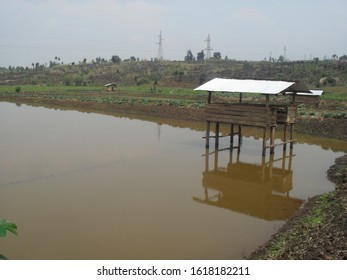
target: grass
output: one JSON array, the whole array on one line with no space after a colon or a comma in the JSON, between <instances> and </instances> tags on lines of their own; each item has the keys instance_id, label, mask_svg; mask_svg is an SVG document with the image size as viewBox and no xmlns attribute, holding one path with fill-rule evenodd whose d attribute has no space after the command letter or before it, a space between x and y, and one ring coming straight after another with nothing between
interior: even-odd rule
<instances>
[{"instance_id":1,"label":"grass","mask_svg":"<svg viewBox=\"0 0 347 280\"><path fill-rule=\"evenodd\" d=\"M119 104L142 105L154 105L159 106L166 105L182 107L203 108L206 102L207 92L194 91L194 88L159 86L154 89L152 84L143 84L145 85L131 86L120 85L116 92L107 92L103 86L97 85L76 86L54 85L47 86L43 85L24 85L0 86L0 94L4 97L16 97L21 96L30 97L34 99L56 99L65 100L74 99L74 101ZM322 99L347 100L347 86L336 86L334 87L328 87L324 88L325 94ZM213 93L213 98L217 98L225 100L238 100L240 94L234 93L221 93ZM260 95L248 94L243 94L243 98L249 102L264 102L264 97ZM346 118L346 113L336 112L325 112L321 117L328 118ZM298 114L302 116L307 115L314 117L316 112L309 111L305 108L299 107ZM278 98L287 99L284 97L276 97ZM275 97L270 97L271 100Z\"/></svg>"},{"instance_id":2,"label":"grass","mask_svg":"<svg viewBox=\"0 0 347 280\"><path fill-rule=\"evenodd\" d=\"M290 247L289 243L290 244L300 243L305 236L308 236L310 231L314 230L318 230L318 226L322 225L325 221L325 217L324 213L327 208L331 207L332 203L329 200L329 194L321 194L317 199L315 206L308 212L295 221L293 225L290 229L282 234L280 234L272 241L270 243L267 250L266 255L268 259L278 259L281 254L285 251L287 247Z\"/></svg>"},{"instance_id":3,"label":"grass","mask_svg":"<svg viewBox=\"0 0 347 280\"><path fill-rule=\"evenodd\" d=\"M162 88L157 92L151 92L149 88L144 86L132 87L122 87L114 92L106 92L104 88L99 86L39 86L25 85L20 87L21 89L19 93L15 91L18 86L0 86L0 94L4 97L9 98L22 97L30 98L34 100L46 99L69 100L84 102L91 102L111 104L140 105L152 105L159 106L166 105L183 107L202 108L205 104L205 97L201 101L198 95L193 90L189 89L180 90L178 89Z\"/></svg>"},{"instance_id":4,"label":"grass","mask_svg":"<svg viewBox=\"0 0 347 280\"><path fill-rule=\"evenodd\" d=\"M347 86L335 86L333 87L327 87L323 88L324 92L324 93L321 98L323 99L336 100L343 101L347 101Z\"/></svg>"},{"instance_id":5,"label":"grass","mask_svg":"<svg viewBox=\"0 0 347 280\"><path fill-rule=\"evenodd\" d=\"M82 86L70 86L56 85L52 86L40 85L15 85L13 86L0 86L0 93L12 93L16 92L16 88L19 87L21 88L20 92L29 93L65 93L74 92L95 91L100 91L104 90L104 88L100 86L96 85Z\"/></svg>"}]
</instances>

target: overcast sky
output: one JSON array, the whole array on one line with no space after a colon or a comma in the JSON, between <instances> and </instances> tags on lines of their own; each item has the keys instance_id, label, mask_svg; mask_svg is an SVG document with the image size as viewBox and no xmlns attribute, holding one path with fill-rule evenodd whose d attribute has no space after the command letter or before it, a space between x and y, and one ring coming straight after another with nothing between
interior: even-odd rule
<instances>
[{"instance_id":1,"label":"overcast sky","mask_svg":"<svg viewBox=\"0 0 347 280\"><path fill-rule=\"evenodd\" d=\"M65 63L78 62L85 58L90 61L98 56L109 60L113 55L118 55L122 60L134 56L141 59L149 59L157 57L160 30L164 39L162 43L164 59L175 60L183 60L188 49L195 55L207 47L205 40L210 33L212 52L220 52L223 58L227 55L229 59L248 60L262 60L269 57L270 51L275 59L284 54L284 47L288 59L293 60L317 57L323 59L325 55L329 60L334 53L339 56L347 54L347 0L189 0L0 0L0 66L30 66L32 62L48 63L57 56Z\"/></svg>"}]
</instances>

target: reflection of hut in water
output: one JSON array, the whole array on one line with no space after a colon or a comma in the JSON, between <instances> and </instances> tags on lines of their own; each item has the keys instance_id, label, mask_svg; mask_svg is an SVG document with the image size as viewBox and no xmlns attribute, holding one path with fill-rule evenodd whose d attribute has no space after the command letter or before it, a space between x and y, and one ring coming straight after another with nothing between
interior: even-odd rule
<instances>
[{"instance_id":1,"label":"reflection of hut in water","mask_svg":"<svg viewBox=\"0 0 347 280\"><path fill-rule=\"evenodd\" d=\"M290 197L289 192L293 189L292 182L293 172L291 169L292 153L287 157L284 152L282 158L274 160L272 155L267 163L263 156L261 164L247 163L239 161L239 152L235 162L232 162L232 153L229 162L226 167L218 167L218 149L214 153L214 166L212 170L209 169L209 153L207 148L206 154L205 169L203 173L203 178L204 198L193 197L197 202L230 210L266 220L284 220L292 216L297 209L301 206L303 200ZM282 161L281 167L274 167L274 163L278 161ZM285 165L288 158L288 166Z\"/></svg>"},{"instance_id":2,"label":"reflection of hut in water","mask_svg":"<svg viewBox=\"0 0 347 280\"><path fill-rule=\"evenodd\" d=\"M258 127L263 129L263 145L262 154L265 155L266 148L270 148L270 154L274 153L275 146L283 144L284 150L289 142L291 149L294 141L293 134L296 114L295 99L297 92L310 92L306 85L294 82L278 81L254 80L244 80L216 78L195 89L196 90L208 92L208 98L206 108L205 107L207 124L206 135L206 147L209 147L210 131L211 122L216 124L215 133L215 146L218 147L219 140L219 128L220 124L230 124L231 147L233 135L237 134L239 137L239 146L242 133L242 126L249 126ZM239 103L212 102L212 92L239 93ZM290 104L270 104L270 96L276 96L280 94L284 94L287 92L292 92L293 98ZM243 102L242 95L245 94L260 94L266 97L264 104L247 103ZM275 144L275 127L279 124L284 124L283 142ZM266 145L267 139L266 133L269 128L270 145ZM289 139L287 139L287 129L288 125L290 129ZM237 131L235 134L234 126L237 126Z\"/></svg>"}]
</instances>

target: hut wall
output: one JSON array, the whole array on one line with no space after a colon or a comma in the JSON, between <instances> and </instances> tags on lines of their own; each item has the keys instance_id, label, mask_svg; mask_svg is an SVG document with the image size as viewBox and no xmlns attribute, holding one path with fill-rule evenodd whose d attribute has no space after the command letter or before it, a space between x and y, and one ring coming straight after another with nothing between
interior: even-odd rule
<instances>
[{"instance_id":1,"label":"hut wall","mask_svg":"<svg viewBox=\"0 0 347 280\"><path fill-rule=\"evenodd\" d=\"M262 127L276 125L276 108L272 107L266 107L265 105L249 104L231 104L211 103L206 105L206 117L207 121L226 123L231 123L231 124L251 126Z\"/></svg>"},{"instance_id":2,"label":"hut wall","mask_svg":"<svg viewBox=\"0 0 347 280\"><path fill-rule=\"evenodd\" d=\"M274 106L275 110L276 108L276 113L277 123L283 124L286 123L295 123L296 115L296 107L294 106Z\"/></svg>"},{"instance_id":3,"label":"hut wall","mask_svg":"<svg viewBox=\"0 0 347 280\"><path fill-rule=\"evenodd\" d=\"M295 98L295 104L303 104L314 107L318 107L319 105L320 100L320 96L313 96L301 95L297 95Z\"/></svg>"}]
</instances>

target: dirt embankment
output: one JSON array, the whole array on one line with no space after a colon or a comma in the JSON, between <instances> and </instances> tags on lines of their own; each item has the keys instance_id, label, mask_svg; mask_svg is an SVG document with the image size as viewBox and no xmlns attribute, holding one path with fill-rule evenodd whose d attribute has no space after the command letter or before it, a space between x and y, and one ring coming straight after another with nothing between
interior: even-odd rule
<instances>
[{"instance_id":1,"label":"dirt embankment","mask_svg":"<svg viewBox=\"0 0 347 280\"><path fill-rule=\"evenodd\" d=\"M347 141L347 119L339 119L329 118L321 119L311 118L313 119L305 118L301 118L299 117L295 124L295 130L299 132L321 136L327 137L334 138Z\"/></svg>"},{"instance_id":2,"label":"dirt embankment","mask_svg":"<svg viewBox=\"0 0 347 280\"><path fill-rule=\"evenodd\" d=\"M117 104L90 102L83 102L79 100L70 99L66 100L62 99L37 99L24 96L13 98L9 98L4 96L0 96L0 101L5 101L23 103L34 105L58 107L64 109L76 109L81 111L96 112L110 114L130 114L166 118L179 119L193 121L204 121L205 112L203 108L197 108L174 106L164 104L159 106L155 105L121 104ZM347 141L347 119L324 118L310 118L298 116L295 126L296 131L315 135L329 137Z\"/></svg>"},{"instance_id":3,"label":"dirt embankment","mask_svg":"<svg viewBox=\"0 0 347 280\"><path fill-rule=\"evenodd\" d=\"M251 254L250 259L280 259L284 260L295 259L347 259L347 160L347 154L335 160L335 164L328 169L328 178L337 184L336 190L330 193L317 196L309 200L304 206L293 218L289 220L281 230L273 236L271 240Z\"/></svg>"}]
</instances>

